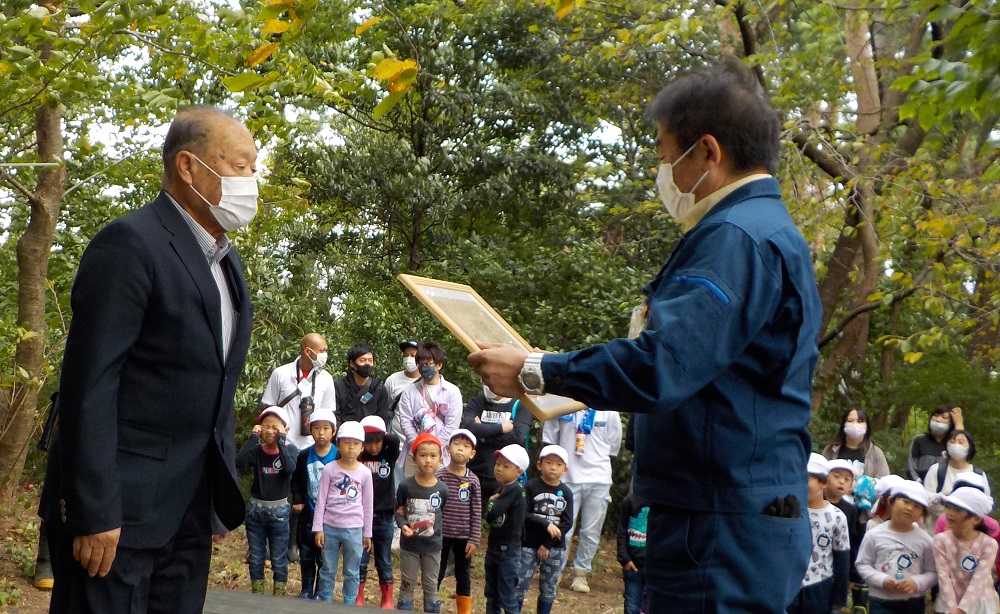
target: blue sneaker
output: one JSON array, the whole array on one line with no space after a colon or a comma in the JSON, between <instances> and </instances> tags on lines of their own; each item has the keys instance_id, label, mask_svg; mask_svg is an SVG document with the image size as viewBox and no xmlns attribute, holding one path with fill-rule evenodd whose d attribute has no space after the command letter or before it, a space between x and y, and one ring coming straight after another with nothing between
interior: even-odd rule
<instances>
[{"instance_id":1,"label":"blue sneaker","mask_svg":"<svg viewBox=\"0 0 1000 614\"><path fill-rule=\"evenodd\" d=\"M401 599L397 601L396 608L398 610L408 611L412 611L414 604L412 600L406 601Z\"/></svg>"},{"instance_id":2,"label":"blue sneaker","mask_svg":"<svg viewBox=\"0 0 1000 614\"><path fill-rule=\"evenodd\" d=\"M442 602L440 601L435 601L424 604L424 612L437 614L441 612Z\"/></svg>"}]
</instances>

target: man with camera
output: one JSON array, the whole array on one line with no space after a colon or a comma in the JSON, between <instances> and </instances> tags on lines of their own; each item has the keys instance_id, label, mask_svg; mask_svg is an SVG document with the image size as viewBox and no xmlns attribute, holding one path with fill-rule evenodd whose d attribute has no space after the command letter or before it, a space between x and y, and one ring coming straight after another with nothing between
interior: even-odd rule
<instances>
[{"instance_id":1,"label":"man with camera","mask_svg":"<svg viewBox=\"0 0 1000 614\"><path fill-rule=\"evenodd\" d=\"M323 369L327 361L328 349L326 341L319 333L312 332L305 335L300 342L300 355L293 361L275 368L270 377L262 398L263 407L277 406L284 416L288 429L285 441L301 451L314 443L309 430L310 417L314 410L322 409L335 410L336 395L332 376ZM288 561L298 562L297 543L296 539L298 514L293 512L289 518L290 536L288 550Z\"/></svg>"}]
</instances>

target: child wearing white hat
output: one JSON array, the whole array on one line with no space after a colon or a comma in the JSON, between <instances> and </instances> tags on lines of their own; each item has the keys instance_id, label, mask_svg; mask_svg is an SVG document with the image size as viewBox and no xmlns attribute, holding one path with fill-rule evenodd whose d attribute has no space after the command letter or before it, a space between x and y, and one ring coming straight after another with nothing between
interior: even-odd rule
<instances>
[{"instance_id":1,"label":"child wearing white hat","mask_svg":"<svg viewBox=\"0 0 1000 614\"><path fill-rule=\"evenodd\" d=\"M893 486L890 498L891 518L864 536L856 562L857 572L869 586L870 612L896 612L906 614L924 614L926 607L926 594L937 582L932 539L920 526L929 505L926 492L920 483L904 480Z\"/></svg>"},{"instance_id":2,"label":"child wearing white hat","mask_svg":"<svg viewBox=\"0 0 1000 614\"><path fill-rule=\"evenodd\" d=\"M807 462L808 482L808 508L813 540L813 550L800 591L787 609L787 614L804 614L816 612L835 612L846 606L849 582L850 560L850 544L847 518L842 511L824 498L828 480L829 462L822 455L813 453Z\"/></svg>"},{"instance_id":3,"label":"child wearing white hat","mask_svg":"<svg viewBox=\"0 0 1000 614\"><path fill-rule=\"evenodd\" d=\"M529 458L525 449L518 444L510 444L494 452L495 460L494 474L501 487L489 498L484 518L491 527L484 564L485 585L484 592L487 602L486 611L492 614L503 611L507 614L516 614L520 611L516 593L520 560L521 540L526 510L524 489L518 478L529 466Z\"/></svg>"},{"instance_id":4,"label":"child wearing white hat","mask_svg":"<svg viewBox=\"0 0 1000 614\"><path fill-rule=\"evenodd\" d=\"M536 605L536 614L550 614L556 595L556 587L566 554L565 536L573 526L573 493L562 480L567 470L569 456L566 450L558 445L547 445L541 449L536 464L540 477L529 479L524 487L527 508L521 542L520 565L517 593L519 604L523 603L525 592L529 589L536 572L540 570L539 593Z\"/></svg>"},{"instance_id":5,"label":"child wearing white hat","mask_svg":"<svg viewBox=\"0 0 1000 614\"><path fill-rule=\"evenodd\" d=\"M986 534L986 528L983 521L993 509L994 502L991 497L975 487L958 487L949 495L944 497L945 513L949 530L934 536L934 556L938 575L939 591L935 604L935 612L953 612L959 609L967 614L978 613L996 613L998 597L993 584L991 572L997 556L997 542Z\"/></svg>"},{"instance_id":6,"label":"child wearing white hat","mask_svg":"<svg viewBox=\"0 0 1000 614\"><path fill-rule=\"evenodd\" d=\"M334 585L341 549L343 553L343 583L342 592L345 605L354 605L358 594L360 579L359 571L362 551L371 549L373 514L373 484L371 471L357 460L364 447L365 431L360 422L348 421L340 425L336 435L339 458L325 466L321 475L313 521L314 540L321 553L322 559L316 596L318 600L332 601Z\"/></svg>"},{"instance_id":7,"label":"child wearing white hat","mask_svg":"<svg viewBox=\"0 0 1000 614\"><path fill-rule=\"evenodd\" d=\"M828 479L825 491L826 499L844 513L848 525L850 548L850 580L857 584L861 582L855 564L863 535L863 526L860 519L859 511L850 499L855 477L855 466L852 461L844 459L827 460Z\"/></svg>"},{"instance_id":8,"label":"child wearing white hat","mask_svg":"<svg viewBox=\"0 0 1000 614\"><path fill-rule=\"evenodd\" d=\"M877 479L875 486L875 503L872 510L872 514L866 525L866 531L869 531L889 519L890 507L888 503L888 499L891 494L892 487L903 481L902 477L891 473L890 475Z\"/></svg>"},{"instance_id":9,"label":"child wearing white hat","mask_svg":"<svg viewBox=\"0 0 1000 614\"><path fill-rule=\"evenodd\" d=\"M989 494L986 489L987 484L983 475L972 471L957 474L953 488L954 491L962 487L971 487L984 493ZM996 538L1000 535L1000 526L995 519L989 516L984 516L983 521L987 529L986 533L991 537ZM937 520L934 525L934 534L942 533L949 530L946 514L942 514ZM943 497L939 497L943 501Z\"/></svg>"}]
</instances>

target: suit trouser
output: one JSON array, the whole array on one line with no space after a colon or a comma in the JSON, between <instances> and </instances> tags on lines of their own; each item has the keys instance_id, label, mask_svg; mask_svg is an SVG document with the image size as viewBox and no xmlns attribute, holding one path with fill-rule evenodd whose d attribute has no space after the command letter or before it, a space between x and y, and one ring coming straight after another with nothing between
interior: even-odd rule
<instances>
[{"instance_id":1,"label":"suit trouser","mask_svg":"<svg viewBox=\"0 0 1000 614\"><path fill-rule=\"evenodd\" d=\"M204 476L175 534L164 547L152 549L136 549L119 546L109 573L103 578L90 578L84 568L73 557L73 536L65 533L54 523L49 527L54 583L50 606L51 614L201 614L207 589L212 547L212 533L210 521L210 493Z\"/></svg>"},{"instance_id":2,"label":"suit trouser","mask_svg":"<svg viewBox=\"0 0 1000 614\"><path fill-rule=\"evenodd\" d=\"M812 538L808 516L792 519L769 516L756 512L725 514L704 512L652 505L649 512L647 535L646 584L650 614L678 613L753 612L767 613L784 612L799 590L811 554Z\"/></svg>"}]
</instances>

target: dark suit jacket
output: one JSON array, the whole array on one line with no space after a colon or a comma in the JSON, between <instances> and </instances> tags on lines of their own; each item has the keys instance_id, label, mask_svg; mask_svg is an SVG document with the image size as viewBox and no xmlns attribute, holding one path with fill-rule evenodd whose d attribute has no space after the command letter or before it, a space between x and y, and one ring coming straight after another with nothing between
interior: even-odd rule
<instances>
[{"instance_id":1,"label":"dark suit jacket","mask_svg":"<svg viewBox=\"0 0 1000 614\"><path fill-rule=\"evenodd\" d=\"M189 226L163 191L155 201L108 224L92 239L81 260L71 297L73 313L61 375L59 428L51 453L39 514L55 529L74 536L94 534L122 526L120 545L132 548L155 548L165 545L175 533L203 475L207 475L215 514L227 529L237 528L244 519L244 503L236 481L233 400L251 336L252 310L238 255L232 249L221 262L239 318L227 361L223 361L219 292L204 254Z\"/></svg>"}]
</instances>

